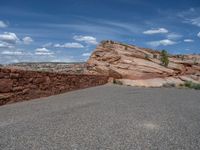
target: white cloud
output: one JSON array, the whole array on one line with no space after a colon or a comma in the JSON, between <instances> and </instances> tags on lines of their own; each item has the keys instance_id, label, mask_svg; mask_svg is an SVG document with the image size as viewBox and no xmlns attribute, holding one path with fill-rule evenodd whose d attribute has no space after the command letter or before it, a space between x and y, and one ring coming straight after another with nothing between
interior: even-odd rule
<instances>
[{"instance_id":1,"label":"white cloud","mask_svg":"<svg viewBox=\"0 0 200 150\"><path fill-rule=\"evenodd\" d=\"M73 39L80 42L84 42L88 44L97 45L98 43L95 37L89 36L85 36L79 35L81 36L74 36Z\"/></svg>"},{"instance_id":2,"label":"white cloud","mask_svg":"<svg viewBox=\"0 0 200 150\"><path fill-rule=\"evenodd\" d=\"M103 23L104 24L107 26L110 26L110 28L118 30L121 29L119 30L124 30L130 32L128 33L133 33L137 34L141 32L143 30L141 26L136 24L132 24L123 22L109 21L111 20L107 21L109 20L98 20L97 22L101 24Z\"/></svg>"},{"instance_id":3,"label":"white cloud","mask_svg":"<svg viewBox=\"0 0 200 150\"><path fill-rule=\"evenodd\" d=\"M200 39L200 31L197 35Z\"/></svg>"},{"instance_id":4,"label":"white cloud","mask_svg":"<svg viewBox=\"0 0 200 150\"><path fill-rule=\"evenodd\" d=\"M186 19L186 22L193 24L191 25L195 25L199 27L200 27L200 17L196 17L198 18L188 19Z\"/></svg>"},{"instance_id":5,"label":"white cloud","mask_svg":"<svg viewBox=\"0 0 200 150\"><path fill-rule=\"evenodd\" d=\"M83 53L82 56L87 57L91 55L91 53Z\"/></svg>"},{"instance_id":6,"label":"white cloud","mask_svg":"<svg viewBox=\"0 0 200 150\"><path fill-rule=\"evenodd\" d=\"M35 52L35 55L53 55L55 53L51 52Z\"/></svg>"},{"instance_id":7,"label":"white cloud","mask_svg":"<svg viewBox=\"0 0 200 150\"><path fill-rule=\"evenodd\" d=\"M178 13L177 16L183 18L185 18L187 16L193 16L196 12L197 11L193 8L189 8L191 9L188 9Z\"/></svg>"},{"instance_id":8,"label":"white cloud","mask_svg":"<svg viewBox=\"0 0 200 150\"><path fill-rule=\"evenodd\" d=\"M165 39L163 40L157 41L153 41L146 43L149 45L154 46L152 47L164 46L173 45L177 43L178 42L173 41L169 39Z\"/></svg>"},{"instance_id":9,"label":"white cloud","mask_svg":"<svg viewBox=\"0 0 200 150\"><path fill-rule=\"evenodd\" d=\"M200 18L198 14L200 13L200 9L190 8L191 9L178 13L178 16L182 18L183 19L183 23L186 23L200 27Z\"/></svg>"},{"instance_id":10,"label":"white cloud","mask_svg":"<svg viewBox=\"0 0 200 150\"><path fill-rule=\"evenodd\" d=\"M59 58L57 58L50 61L52 62L77 62L77 60L75 60L73 56L67 56L69 57Z\"/></svg>"},{"instance_id":11,"label":"white cloud","mask_svg":"<svg viewBox=\"0 0 200 150\"><path fill-rule=\"evenodd\" d=\"M0 40L0 48L14 48L14 46L8 43L2 42Z\"/></svg>"},{"instance_id":12,"label":"white cloud","mask_svg":"<svg viewBox=\"0 0 200 150\"><path fill-rule=\"evenodd\" d=\"M19 40L19 39L16 35L15 33L8 32L4 32L4 34L0 34L0 41L6 42L7 43L14 44L18 42Z\"/></svg>"},{"instance_id":13,"label":"white cloud","mask_svg":"<svg viewBox=\"0 0 200 150\"><path fill-rule=\"evenodd\" d=\"M43 47L47 47L45 48L53 46L53 43L50 42L45 44L44 43Z\"/></svg>"},{"instance_id":14,"label":"white cloud","mask_svg":"<svg viewBox=\"0 0 200 150\"><path fill-rule=\"evenodd\" d=\"M26 44L27 45L33 42L33 39L32 38L27 36L28 37L25 37L22 39L25 45Z\"/></svg>"},{"instance_id":15,"label":"white cloud","mask_svg":"<svg viewBox=\"0 0 200 150\"><path fill-rule=\"evenodd\" d=\"M174 39L178 39L182 37L182 35L175 33L171 33L167 35L167 38L173 40Z\"/></svg>"},{"instance_id":16,"label":"white cloud","mask_svg":"<svg viewBox=\"0 0 200 150\"><path fill-rule=\"evenodd\" d=\"M34 51L39 52L48 52L51 51L46 48L38 48Z\"/></svg>"},{"instance_id":17,"label":"white cloud","mask_svg":"<svg viewBox=\"0 0 200 150\"><path fill-rule=\"evenodd\" d=\"M63 44L55 44L54 47L59 48L84 48L84 46L82 44L78 43L67 43Z\"/></svg>"},{"instance_id":18,"label":"white cloud","mask_svg":"<svg viewBox=\"0 0 200 150\"><path fill-rule=\"evenodd\" d=\"M194 40L190 39L184 39L184 42L194 42Z\"/></svg>"},{"instance_id":19,"label":"white cloud","mask_svg":"<svg viewBox=\"0 0 200 150\"><path fill-rule=\"evenodd\" d=\"M4 51L0 54L5 55L23 55L23 52L19 51Z\"/></svg>"},{"instance_id":20,"label":"white cloud","mask_svg":"<svg viewBox=\"0 0 200 150\"><path fill-rule=\"evenodd\" d=\"M49 50L50 49L44 48L38 48L35 50L35 54L38 55L53 55L54 53Z\"/></svg>"},{"instance_id":21,"label":"white cloud","mask_svg":"<svg viewBox=\"0 0 200 150\"><path fill-rule=\"evenodd\" d=\"M8 25L4 22L0 20L0 28L6 28Z\"/></svg>"},{"instance_id":22,"label":"white cloud","mask_svg":"<svg viewBox=\"0 0 200 150\"><path fill-rule=\"evenodd\" d=\"M154 29L148 30L143 32L143 34L149 34L147 35L156 34L161 34L168 33L168 30L164 28L157 28L159 29Z\"/></svg>"}]
</instances>

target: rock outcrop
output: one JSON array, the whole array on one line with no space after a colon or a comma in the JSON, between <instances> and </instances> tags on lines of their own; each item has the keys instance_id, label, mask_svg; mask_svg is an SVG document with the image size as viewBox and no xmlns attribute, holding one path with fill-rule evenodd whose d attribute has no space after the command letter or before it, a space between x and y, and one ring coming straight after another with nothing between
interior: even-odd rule
<instances>
[{"instance_id":1,"label":"rock outcrop","mask_svg":"<svg viewBox=\"0 0 200 150\"><path fill-rule=\"evenodd\" d=\"M88 68L88 72L94 74L102 74L106 75L115 79L119 79L122 81L124 80L122 79L131 80L137 81L136 86L141 84L137 84L137 82L142 81L145 87L145 81L152 82L150 85L161 85L152 81L160 82L158 80L162 80L169 81L167 80L174 81L175 83L179 83L185 79L192 80L200 82L200 55L169 55L169 65L166 67L162 65L160 60L161 56L161 52L145 48L141 48L134 46L116 42L110 41L103 41L96 49L92 54L87 62Z\"/></svg>"},{"instance_id":2,"label":"rock outcrop","mask_svg":"<svg viewBox=\"0 0 200 150\"><path fill-rule=\"evenodd\" d=\"M70 91L80 89L96 86L106 84L108 80L107 76L98 75L78 74L68 74L64 73L48 72L43 72L23 70L13 69L0 68L0 106L5 104L22 101L38 98L43 97L54 95Z\"/></svg>"}]
</instances>

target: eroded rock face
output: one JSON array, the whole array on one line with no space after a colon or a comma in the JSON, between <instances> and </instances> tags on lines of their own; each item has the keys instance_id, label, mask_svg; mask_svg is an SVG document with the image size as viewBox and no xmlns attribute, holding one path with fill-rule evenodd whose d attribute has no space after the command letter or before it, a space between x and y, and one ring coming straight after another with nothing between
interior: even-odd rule
<instances>
[{"instance_id":1,"label":"eroded rock face","mask_svg":"<svg viewBox=\"0 0 200 150\"><path fill-rule=\"evenodd\" d=\"M62 93L78 89L81 89L94 86L106 84L108 80L108 76L102 76L83 74L70 74L51 72L26 71L24 70L13 69L1 68L0 66L0 106L6 104L16 102L38 98Z\"/></svg>"},{"instance_id":2,"label":"eroded rock face","mask_svg":"<svg viewBox=\"0 0 200 150\"><path fill-rule=\"evenodd\" d=\"M155 51L150 49L135 47L137 46L127 45L111 41L104 41L98 46L91 56L87 62L88 66L88 72L94 74L102 74L107 75L116 79L144 80L149 79L159 78L174 77L188 75L195 75L200 74L200 55L175 55L177 56L170 55L169 58L170 63L169 63L168 67L162 66L160 61L161 55L160 51Z\"/></svg>"},{"instance_id":3,"label":"eroded rock face","mask_svg":"<svg viewBox=\"0 0 200 150\"><path fill-rule=\"evenodd\" d=\"M0 79L0 93L4 93L12 91L13 81L9 79Z\"/></svg>"}]
</instances>

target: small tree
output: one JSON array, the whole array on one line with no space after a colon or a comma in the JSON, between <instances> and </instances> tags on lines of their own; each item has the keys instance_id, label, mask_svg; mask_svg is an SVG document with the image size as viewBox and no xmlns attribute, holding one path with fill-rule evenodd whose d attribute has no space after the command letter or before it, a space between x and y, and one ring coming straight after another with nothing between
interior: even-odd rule
<instances>
[{"instance_id":1,"label":"small tree","mask_svg":"<svg viewBox=\"0 0 200 150\"><path fill-rule=\"evenodd\" d=\"M161 53L161 62L163 66L167 67L169 63L168 54L166 50L162 50Z\"/></svg>"}]
</instances>

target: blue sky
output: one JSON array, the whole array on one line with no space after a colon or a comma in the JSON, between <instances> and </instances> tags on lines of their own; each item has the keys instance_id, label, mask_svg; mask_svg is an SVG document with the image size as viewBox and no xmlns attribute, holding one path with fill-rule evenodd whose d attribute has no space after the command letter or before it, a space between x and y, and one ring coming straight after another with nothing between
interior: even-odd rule
<instances>
[{"instance_id":1,"label":"blue sky","mask_svg":"<svg viewBox=\"0 0 200 150\"><path fill-rule=\"evenodd\" d=\"M2 0L0 7L0 63L12 63L26 61L60 61L64 62L85 61L100 41L108 39L127 43L143 47L151 48L159 50L165 49L174 54L183 53L200 53L200 0L194 0L146 0L59 0L55 1L43 0Z\"/></svg>"}]
</instances>

